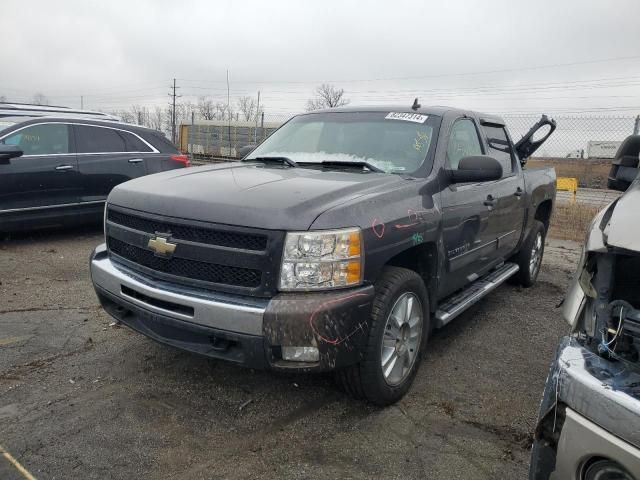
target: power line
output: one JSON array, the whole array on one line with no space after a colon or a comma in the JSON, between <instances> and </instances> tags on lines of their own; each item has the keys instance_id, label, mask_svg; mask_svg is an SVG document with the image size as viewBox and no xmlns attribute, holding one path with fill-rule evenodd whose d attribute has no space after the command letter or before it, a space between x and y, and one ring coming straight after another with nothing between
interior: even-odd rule
<instances>
[{"instance_id":1,"label":"power line","mask_svg":"<svg viewBox=\"0 0 640 480\"><path fill-rule=\"evenodd\" d=\"M603 59L541 65L535 66L477 71L423 75L399 77L374 78L364 79L329 79L310 81L239 81L235 83L248 83L267 84L271 83L292 84L314 84L319 82L340 83L347 83L381 81L415 80L419 79L452 77L512 72L527 71L563 67L612 62L626 60L639 59L640 55L617 57ZM204 80L210 83L225 83L222 81L210 81ZM179 79L188 82L201 80Z\"/></svg>"}]
</instances>

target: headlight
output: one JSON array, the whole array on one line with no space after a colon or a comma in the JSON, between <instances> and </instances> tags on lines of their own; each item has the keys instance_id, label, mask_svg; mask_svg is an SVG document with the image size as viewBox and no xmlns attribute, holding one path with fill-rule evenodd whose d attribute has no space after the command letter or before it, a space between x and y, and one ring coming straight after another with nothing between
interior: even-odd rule
<instances>
[{"instance_id":1,"label":"headlight","mask_svg":"<svg viewBox=\"0 0 640 480\"><path fill-rule=\"evenodd\" d=\"M362 237L359 227L341 230L300 232L289 232L286 236L279 285L280 290L286 291L297 290L313 290L339 288L361 284L363 271L362 260Z\"/></svg>"}]
</instances>

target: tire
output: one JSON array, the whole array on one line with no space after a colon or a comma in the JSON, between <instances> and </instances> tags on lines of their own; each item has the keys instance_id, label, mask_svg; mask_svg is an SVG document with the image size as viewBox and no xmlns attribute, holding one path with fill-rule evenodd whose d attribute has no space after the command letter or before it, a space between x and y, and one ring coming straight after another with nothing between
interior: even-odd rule
<instances>
[{"instance_id":1,"label":"tire","mask_svg":"<svg viewBox=\"0 0 640 480\"><path fill-rule=\"evenodd\" d=\"M534 220L532 227L528 236L520 250L512 259L520 268L516 275L512 277L512 283L519 284L526 288L533 286L535 283L540 270L544 251L546 232L544 224L538 220Z\"/></svg>"},{"instance_id":2,"label":"tire","mask_svg":"<svg viewBox=\"0 0 640 480\"><path fill-rule=\"evenodd\" d=\"M337 379L347 393L359 399L365 399L374 404L381 406L393 404L402 398L409 389L417 373L431 328L427 290L420 276L411 270L397 267L385 267L375 286L376 291L371 312L369 333L361 362L357 364L337 372ZM403 321L399 322L393 319L403 317ZM383 357L386 361L386 368L383 367ZM411 307L411 313L403 315ZM386 344L383 348L383 340Z\"/></svg>"}]
</instances>

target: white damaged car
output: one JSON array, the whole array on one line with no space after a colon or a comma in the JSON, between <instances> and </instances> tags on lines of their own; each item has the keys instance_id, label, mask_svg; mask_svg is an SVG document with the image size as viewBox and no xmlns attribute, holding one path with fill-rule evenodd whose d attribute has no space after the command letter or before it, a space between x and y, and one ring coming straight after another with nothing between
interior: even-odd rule
<instances>
[{"instance_id":1,"label":"white damaged car","mask_svg":"<svg viewBox=\"0 0 640 480\"><path fill-rule=\"evenodd\" d=\"M626 192L600 212L591 223L576 274L564 299L563 314L571 326L571 335L562 339L547 380L534 439L529 480L555 479L604 480L640 480L640 177L639 173L640 135L632 135L623 142L614 158L609 179L609 188Z\"/></svg>"}]
</instances>

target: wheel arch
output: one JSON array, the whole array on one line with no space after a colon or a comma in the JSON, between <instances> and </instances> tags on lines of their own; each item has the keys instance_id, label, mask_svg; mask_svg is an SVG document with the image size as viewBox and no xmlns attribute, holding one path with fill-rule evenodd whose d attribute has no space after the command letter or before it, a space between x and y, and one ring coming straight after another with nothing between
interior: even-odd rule
<instances>
[{"instance_id":1,"label":"wheel arch","mask_svg":"<svg viewBox=\"0 0 640 480\"><path fill-rule=\"evenodd\" d=\"M406 249L392 257L384 265L404 268L414 271L422 278L428 293L430 310L434 311L436 304L438 256L438 250L437 245L433 242L427 242Z\"/></svg>"},{"instance_id":2,"label":"wheel arch","mask_svg":"<svg viewBox=\"0 0 640 480\"><path fill-rule=\"evenodd\" d=\"M537 207L534 215L534 219L542 222L545 227L545 231L548 231L551 217L553 204L551 198L540 203Z\"/></svg>"}]
</instances>

